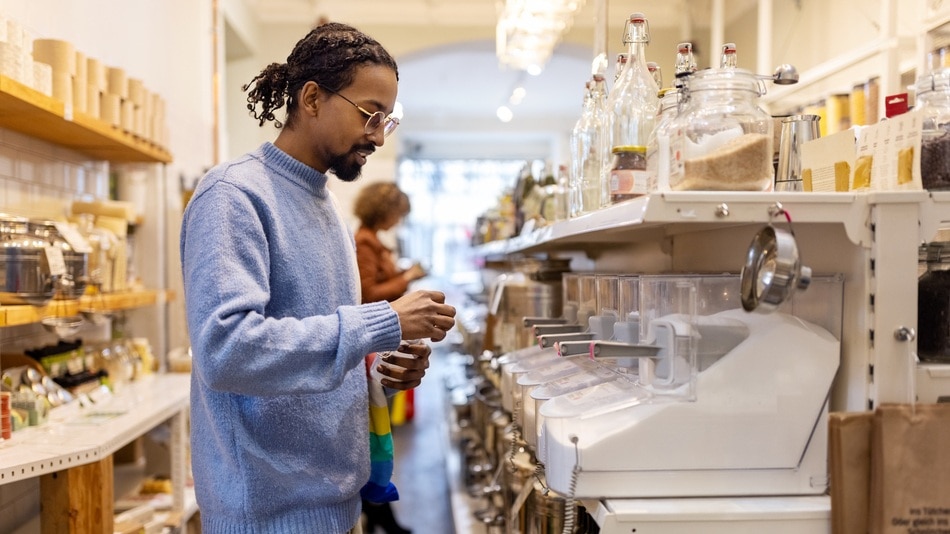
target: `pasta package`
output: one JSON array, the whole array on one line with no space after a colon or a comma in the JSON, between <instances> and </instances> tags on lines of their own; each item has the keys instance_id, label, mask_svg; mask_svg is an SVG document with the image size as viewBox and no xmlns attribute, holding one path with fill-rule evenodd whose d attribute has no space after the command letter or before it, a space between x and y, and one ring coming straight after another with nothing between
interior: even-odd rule
<instances>
[{"instance_id":1,"label":"pasta package","mask_svg":"<svg viewBox=\"0 0 950 534\"><path fill-rule=\"evenodd\" d=\"M857 150L858 159L851 188L875 191L896 191L921 190L920 158L922 133L922 115L919 110L894 117L874 125L862 128Z\"/></svg>"}]
</instances>

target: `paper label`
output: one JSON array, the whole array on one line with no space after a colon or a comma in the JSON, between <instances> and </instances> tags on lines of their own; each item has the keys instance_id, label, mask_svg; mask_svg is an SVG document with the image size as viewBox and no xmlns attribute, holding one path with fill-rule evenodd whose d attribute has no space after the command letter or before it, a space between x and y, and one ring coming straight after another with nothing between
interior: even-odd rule
<instances>
[{"instance_id":1,"label":"paper label","mask_svg":"<svg viewBox=\"0 0 950 534\"><path fill-rule=\"evenodd\" d=\"M622 170L615 169L610 171L610 178L609 187L611 195L628 195L632 194L641 195L650 192L650 172L643 170L622 169Z\"/></svg>"},{"instance_id":2,"label":"paper label","mask_svg":"<svg viewBox=\"0 0 950 534\"><path fill-rule=\"evenodd\" d=\"M910 534L931 534L950 533L950 506L923 506L909 508L906 515L898 516L884 519L889 520L888 528L892 531L906 532Z\"/></svg>"},{"instance_id":3,"label":"paper label","mask_svg":"<svg viewBox=\"0 0 950 534\"><path fill-rule=\"evenodd\" d=\"M67 242L74 251L81 254L93 253L93 250L87 239L72 225L64 222L56 221L54 224L58 232Z\"/></svg>"},{"instance_id":4,"label":"paper label","mask_svg":"<svg viewBox=\"0 0 950 534\"><path fill-rule=\"evenodd\" d=\"M53 276L64 276L67 272L62 249L54 246L47 246L45 249L46 256L50 270L50 274Z\"/></svg>"},{"instance_id":5,"label":"paper label","mask_svg":"<svg viewBox=\"0 0 950 534\"><path fill-rule=\"evenodd\" d=\"M890 191L921 190L920 162L922 117L920 110L900 115L874 125L863 128L857 146L857 155L852 186L852 190Z\"/></svg>"}]
</instances>

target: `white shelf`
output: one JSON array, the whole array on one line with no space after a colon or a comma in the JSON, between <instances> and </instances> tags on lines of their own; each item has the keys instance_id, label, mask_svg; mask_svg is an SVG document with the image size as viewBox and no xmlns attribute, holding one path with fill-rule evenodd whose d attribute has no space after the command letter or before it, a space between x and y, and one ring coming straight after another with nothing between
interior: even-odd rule
<instances>
[{"instance_id":1,"label":"white shelf","mask_svg":"<svg viewBox=\"0 0 950 534\"><path fill-rule=\"evenodd\" d=\"M94 462L113 453L123 446L152 428L187 409L189 401L190 376L186 374L166 374L150 376L125 386L107 402L96 406L95 411L77 412L79 417L66 418L62 408L53 409L50 422L42 426L32 427L13 433L12 439L0 443L0 485L31 478Z\"/></svg>"},{"instance_id":2,"label":"white shelf","mask_svg":"<svg viewBox=\"0 0 950 534\"><path fill-rule=\"evenodd\" d=\"M871 234L867 222L869 208L873 205L901 203L921 204L921 240L931 239L937 227L950 225L950 192L912 192L868 193L672 192L660 193L635 199L565 221L552 224L511 239L483 244L475 250L484 257L570 249L583 249L590 245L602 246L605 242L615 242L622 235L624 239L636 239L638 231L648 237L650 231L659 231L667 235L719 226L784 222L784 217L772 218L768 210L778 202L790 214L793 224L821 223L842 224L852 243L868 247Z\"/></svg>"}]
</instances>

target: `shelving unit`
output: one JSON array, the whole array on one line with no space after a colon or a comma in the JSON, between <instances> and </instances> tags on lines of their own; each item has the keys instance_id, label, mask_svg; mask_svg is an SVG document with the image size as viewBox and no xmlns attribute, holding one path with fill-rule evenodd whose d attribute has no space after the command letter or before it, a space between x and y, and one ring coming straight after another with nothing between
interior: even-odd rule
<instances>
[{"instance_id":1,"label":"shelving unit","mask_svg":"<svg viewBox=\"0 0 950 534\"><path fill-rule=\"evenodd\" d=\"M180 526L196 511L192 493L185 490L187 430L187 415L190 391L190 376L186 374L150 375L127 385L112 397L84 410L72 405L52 409L50 422L43 426L33 427L16 432L11 440L0 443L0 485L37 477L41 478L41 520L43 532L112 532L113 501L112 455L123 446L160 424L171 421L171 477L173 489L173 502L169 514Z\"/></svg>"},{"instance_id":2,"label":"shelving unit","mask_svg":"<svg viewBox=\"0 0 950 534\"><path fill-rule=\"evenodd\" d=\"M172 161L171 154L165 149L94 117L74 111L62 101L50 97L7 77L0 76L0 127L16 131L87 154L92 158L117 162L141 162L168 163Z\"/></svg>"},{"instance_id":3,"label":"shelving unit","mask_svg":"<svg viewBox=\"0 0 950 534\"><path fill-rule=\"evenodd\" d=\"M931 402L950 393L950 365L916 363L918 248L921 243L934 240L940 230L950 227L950 192L915 191L886 193L824 193L669 192L646 196L567 221L553 224L506 241L487 243L476 250L486 258L547 254L561 257L583 252L593 263L593 272L641 274L676 273L739 273L753 236L766 224L793 230L803 264L811 267L815 276L839 274L844 281L840 365L832 388L830 409L839 412L865 412L883 403L920 401ZM618 517L633 515L613 507L618 503L592 500L587 510L597 510L597 523L606 532L628 532L635 521ZM828 524L826 496L794 501L816 506L815 524ZM639 514L668 511L662 504L652 510L646 499L635 502ZM790 216L792 223L770 216L770 208L780 205ZM781 510L790 511L791 503L781 502Z\"/></svg>"},{"instance_id":4,"label":"shelving unit","mask_svg":"<svg viewBox=\"0 0 950 534\"><path fill-rule=\"evenodd\" d=\"M752 237L765 223L785 227L786 221L772 218L768 209L779 203L790 215L803 262L812 268L815 275L841 273L845 277L844 320L842 327L842 361L832 398L833 411L864 411L884 402L906 402L912 399L915 341L899 339L900 330L917 328L917 249L921 242L933 240L938 229L950 225L950 194L921 192L885 193L811 193L671 192L642 197L564 222L560 222L506 241L487 243L476 250L483 257L581 252L593 259L596 271L638 273L739 272Z\"/></svg>"},{"instance_id":5,"label":"shelving unit","mask_svg":"<svg viewBox=\"0 0 950 534\"><path fill-rule=\"evenodd\" d=\"M44 306L16 305L12 306L0 306L0 327L21 325L39 322L43 317L54 316L73 316L78 314L80 310L86 310L98 312L112 312L126 310L148 306L173 300L174 292L162 290L139 290L96 295L86 295L77 300L52 300Z\"/></svg>"}]
</instances>

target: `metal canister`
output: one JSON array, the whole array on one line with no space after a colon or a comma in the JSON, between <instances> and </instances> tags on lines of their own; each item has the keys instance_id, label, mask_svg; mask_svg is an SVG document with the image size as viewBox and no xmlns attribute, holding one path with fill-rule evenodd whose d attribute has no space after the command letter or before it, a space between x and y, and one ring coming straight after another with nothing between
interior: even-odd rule
<instances>
[{"instance_id":1,"label":"metal canister","mask_svg":"<svg viewBox=\"0 0 950 534\"><path fill-rule=\"evenodd\" d=\"M53 296L53 285L45 255L47 242L31 232L28 218L5 214L0 214L0 277L0 304L17 304L45 305Z\"/></svg>"},{"instance_id":2,"label":"metal canister","mask_svg":"<svg viewBox=\"0 0 950 534\"><path fill-rule=\"evenodd\" d=\"M530 516L526 534L561 534L566 531L575 534L586 534L600 531L595 526L584 509L576 504L573 499L569 499L547 488L536 482L530 500Z\"/></svg>"},{"instance_id":3,"label":"metal canister","mask_svg":"<svg viewBox=\"0 0 950 534\"><path fill-rule=\"evenodd\" d=\"M774 187L775 191L803 191L803 181L801 171L801 148L804 143L819 138L819 117L815 115L795 115L783 119L781 128L780 145L778 160L778 168L776 174Z\"/></svg>"},{"instance_id":4,"label":"metal canister","mask_svg":"<svg viewBox=\"0 0 950 534\"><path fill-rule=\"evenodd\" d=\"M65 272L54 284L54 289L59 291L62 298L78 299L84 292L88 280L87 276L88 256L86 252L79 252L70 244L60 232L55 221L47 220L30 220L29 225L33 234L48 243L48 245L61 251L65 265Z\"/></svg>"}]
</instances>

